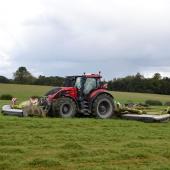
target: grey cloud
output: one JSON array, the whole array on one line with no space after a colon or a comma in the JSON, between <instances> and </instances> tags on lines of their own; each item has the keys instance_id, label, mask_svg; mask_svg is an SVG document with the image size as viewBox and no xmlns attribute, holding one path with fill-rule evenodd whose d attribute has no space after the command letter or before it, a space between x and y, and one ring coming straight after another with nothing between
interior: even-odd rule
<instances>
[{"instance_id":1,"label":"grey cloud","mask_svg":"<svg viewBox=\"0 0 170 170\"><path fill-rule=\"evenodd\" d=\"M109 1L109 3L101 1L74 1L65 3L63 2L50 0L50 1L43 0L41 6L44 7L43 13L27 20L21 23L24 30L24 34L22 38L22 46L14 47L11 53L13 66L16 68L21 65L25 65L29 68L46 75L59 75L63 76L69 74L76 74L85 72L95 72L101 70L108 80L114 77L124 76L130 74L134 74L137 72L145 73L147 71L154 72L154 71L158 72L163 70L170 74L170 70L166 68L170 66L170 50L169 46L170 40L170 25L168 21L170 20L170 13L168 8L166 8L166 1L156 2L155 1L142 3L141 6L136 3L128 2L128 3L122 0L120 2L114 1ZM162 12L166 10L166 15ZM148 8L145 7L146 3ZM155 7L153 4L155 2Z\"/></svg>"}]
</instances>

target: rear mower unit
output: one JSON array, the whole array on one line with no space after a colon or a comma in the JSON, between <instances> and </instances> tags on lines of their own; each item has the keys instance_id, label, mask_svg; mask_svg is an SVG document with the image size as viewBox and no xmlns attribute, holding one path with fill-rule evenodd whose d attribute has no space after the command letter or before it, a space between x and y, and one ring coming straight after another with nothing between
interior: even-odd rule
<instances>
[{"instance_id":1,"label":"rear mower unit","mask_svg":"<svg viewBox=\"0 0 170 170\"><path fill-rule=\"evenodd\" d=\"M48 109L49 116L62 117L66 118L73 117L78 113L81 113L91 115L100 118L104 119L107 118L111 118L114 114L114 106L113 97L107 90L105 85L102 85L101 80L102 76L101 78L100 72L99 74L86 74L75 76L70 76L66 77L64 85L64 87L57 87L51 90L47 93L45 98L41 100L41 104L43 105L44 109Z\"/></svg>"}]
</instances>

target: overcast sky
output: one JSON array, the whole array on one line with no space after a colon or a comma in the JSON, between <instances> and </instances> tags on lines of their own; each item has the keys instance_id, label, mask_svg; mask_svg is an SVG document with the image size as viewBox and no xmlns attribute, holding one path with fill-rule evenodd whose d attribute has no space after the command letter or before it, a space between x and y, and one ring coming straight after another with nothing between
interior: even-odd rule
<instances>
[{"instance_id":1,"label":"overcast sky","mask_svg":"<svg viewBox=\"0 0 170 170\"><path fill-rule=\"evenodd\" d=\"M0 0L0 74L8 77L12 77L12 73L20 66L25 66L34 76L43 75L57 75L61 76L94 72L102 71L103 75L107 79L111 79L114 77L125 76L131 74L136 74L138 71L147 76L152 76L152 73L159 72L164 76L170 76L170 0L77 0Z\"/></svg>"}]
</instances>

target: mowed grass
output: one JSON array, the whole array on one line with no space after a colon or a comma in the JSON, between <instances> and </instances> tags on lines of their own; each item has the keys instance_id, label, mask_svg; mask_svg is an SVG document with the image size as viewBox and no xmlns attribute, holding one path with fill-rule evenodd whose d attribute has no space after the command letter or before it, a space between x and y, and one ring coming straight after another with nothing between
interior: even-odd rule
<instances>
[{"instance_id":1,"label":"mowed grass","mask_svg":"<svg viewBox=\"0 0 170 170\"><path fill-rule=\"evenodd\" d=\"M0 115L0 170L11 170L9 169L18 170L71 170L125 170L129 169L136 170L166 170L170 169L170 123L146 123L134 121L121 120L117 119L103 120L91 118L78 118L70 119L48 118L20 118ZM22 100L27 100L30 96L35 95L41 96L52 87L38 86L8 85L0 84L0 94L11 94ZM129 93L113 92L114 95L117 100L124 101L140 102L149 98L148 94ZM153 96L157 96L160 101L169 101L169 96L151 95L151 100ZM9 101L0 101L0 105L9 103Z\"/></svg>"},{"instance_id":2,"label":"mowed grass","mask_svg":"<svg viewBox=\"0 0 170 170\"><path fill-rule=\"evenodd\" d=\"M0 169L21 169L28 170L32 169L41 170L96 170L124 170L128 169L133 170L140 169L138 170L150 169L159 170L170 169L170 135L169 131L170 127L170 123L154 124L148 124L140 122L110 119L111 120L83 119L72 119L28 118L6 117L0 116Z\"/></svg>"}]
</instances>

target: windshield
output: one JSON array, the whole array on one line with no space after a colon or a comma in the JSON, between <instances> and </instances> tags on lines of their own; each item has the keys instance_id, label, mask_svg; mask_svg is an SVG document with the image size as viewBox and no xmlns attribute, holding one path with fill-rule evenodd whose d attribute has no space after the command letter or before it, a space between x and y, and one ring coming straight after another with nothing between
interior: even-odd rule
<instances>
[{"instance_id":1,"label":"windshield","mask_svg":"<svg viewBox=\"0 0 170 170\"><path fill-rule=\"evenodd\" d=\"M75 87L79 89L80 91L81 89L84 91L82 91L85 95L89 94L92 90L98 88L100 85L100 80L95 78L91 78L77 77L67 77L65 80L65 86L63 87Z\"/></svg>"},{"instance_id":2,"label":"windshield","mask_svg":"<svg viewBox=\"0 0 170 170\"><path fill-rule=\"evenodd\" d=\"M87 78L85 83L84 86L84 93L85 95L91 93L89 92L97 87L97 83L95 78Z\"/></svg>"}]
</instances>

